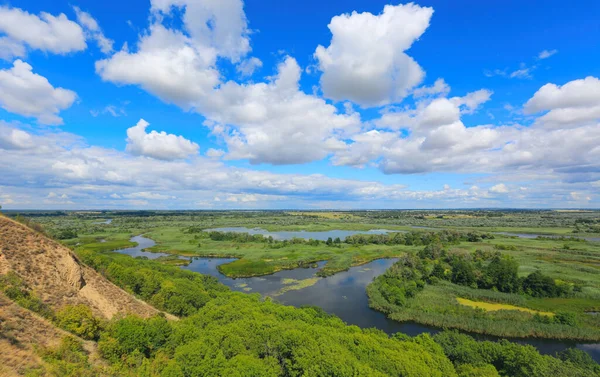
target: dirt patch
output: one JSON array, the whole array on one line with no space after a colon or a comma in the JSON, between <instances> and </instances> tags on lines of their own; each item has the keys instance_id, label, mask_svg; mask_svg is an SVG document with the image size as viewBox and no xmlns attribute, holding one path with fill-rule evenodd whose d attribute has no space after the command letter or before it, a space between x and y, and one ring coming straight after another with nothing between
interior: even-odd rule
<instances>
[{"instance_id":1,"label":"dirt patch","mask_svg":"<svg viewBox=\"0 0 600 377\"><path fill-rule=\"evenodd\" d=\"M129 294L113 284L92 269L82 264L68 248L21 224L4 217L0 217L0 273L4 274L14 270L42 301L55 310L59 309L66 305L84 304L90 307L95 315L109 319L118 313L134 313L140 316L147 317L157 314L158 310Z\"/></svg>"}]
</instances>

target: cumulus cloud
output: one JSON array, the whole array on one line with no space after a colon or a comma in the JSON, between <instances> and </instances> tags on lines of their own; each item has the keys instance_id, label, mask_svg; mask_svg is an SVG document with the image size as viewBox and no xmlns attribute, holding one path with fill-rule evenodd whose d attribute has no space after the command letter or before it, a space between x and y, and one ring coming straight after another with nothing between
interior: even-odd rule
<instances>
[{"instance_id":1,"label":"cumulus cloud","mask_svg":"<svg viewBox=\"0 0 600 377\"><path fill-rule=\"evenodd\" d=\"M95 40L98 46L103 53L107 54L113 51L113 40L106 38L98 24L96 20L87 12L83 11L78 7L74 6L73 8L76 13L77 21L85 30L87 38Z\"/></svg>"},{"instance_id":2,"label":"cumulus cloud","mask_svg":"<svg viewBox=\"0 0 600 377\"><path fill-rule=\"evenodd\" d=\"M127 130L127 145L126 150L132 154L137 155L150 157L162 160L168 160L183 159L198 153L199 149L198 144L190 141L181 136L153 131L147 134L146 129L150 124L141 118L136 125Z\"/></svg>"},{"instance_id":3,"label":"cumulus cloud","mask_svg":"<svg viewBox=\"0 0 600 377\"><path fill-rule=\"evenodd\" d=\"M186 110L194 109L197 99L209 96L214 87L219 83L219 73L214 66L217 58L216 52L210 47L196 48L189 37L178 31L168 29L158 24L154 24L150 27L149 34L142 36L138 44L137 53L131 53L125 49L118 52L107 59L96 62L96 70L103 80L110 81L120 84L130 84L139 85L149 92L154 94L166 102L176 104Z\"/></svg>"},{"instance_id":4,"label":"cumulus cloud","mask_svg":"<svg viewBox=\"0 0 600 377\"><path fill-rule=\"evenodd\" d=\"M236 62L251 50L246 16L244 12L242 0L207 0L203 1L187 0L151 0L151 11L163 14L172 15L175 7L184 11L183 20L184 26L194 44L203 48L212 50L220 56L230 59L232 62Z\"/></svg>"},{"instance_id":5,"label":"cumulus cloud","mask_svg":"<svg viewBox=\"0 0 600 377\"><path fill-rule=\"evenodd\" d=\"M212 13L215 26L214 35L207 39L192 29L193 19L200 16L193 14L195 8L189 5L185 7L183 18L187 33L168 28L157 22L153 23L146 34L141 36L135 53L124 49L107 58L96 63L96 70L103 79L117 83L139 85L168 103L174 103L186 110L194 110L208 118L203 124L228 145L227 159L248 159L252 163L290 164L301 163L322 159L339 145L339 138L352 129L358 129L361 123L359 113L340 113L336 108L317 96L306 94L299 89L299 82L302 71L294 58L287 57L278 65L277 74L264 82L241 84L234 81L222 82L216 64L218 56L230 58L233 62L249 50L245 15L234 12L231 20L220 16L221 8L209 1L209 6L202 11ZM152 4L155 12L167 12L184 3L156 3Z\"/></svg>"},{"instance_id":6,"label":"cumulus cloud","mask_svg":"<svg viewBox=\"0 0 600 377\"><path fill-rule=\"evenodd\" d=\"M411 89L422 81L424 74L422 69L406 52L411 46L427 29L433 12L432 8L423 7L410 3L410 4L394 6L390 5L385 6L382 13L378 15L366 12L334 16L328 26L332 34L332 38L329 47L318 46L314 55L318 62L318 66L322 73L320 83L326 97L339 101L347 99L366 107L383 105L399 101L405 97Z\"/></svg>"},{"instance_id":7,"label":"cumulus cloud","mask_svg":"<svg viewBox=\"0 0 600 377\"><path fill-rule=\"evenodd\" d=\"M574 127L583 124L587 124L595 122L600 119L600 79L591 76L586 78L571 81L561 86L551 83L542 86L524 106L524 112L527 114L533 114L546 112L544 115L537 119L537 123L550 128Z\"/></svg>"},{"instance_id":8,"label":"cumulus cloud","mask_svg":"<svg viewBox=\"0 0 600 377\"><path fill-rule=\"evenodd\" d=\"M206 103L202 113L208 116L212 121L207 123L214 133L221 136L227 144L229 152L227 157L237 159L244 158L253 163L289 164L302 163L322 159L337 147L337 136L358 129L361 123L359 113L344 114L338 112L336 108L318 97L306 94L299 90L300 68L295 59L288 57L278 67L278 73L270 82L245 85L229 82L222 85Z\"/></svg>"},{"instance_id":9,"label":"cumulus cloud","mask_svg":"<svg viewBox=\"0 0 600 377\"><path fill-rule=\"evenodd\" d=\"M539 117L533 127L482 125L468 128L461 122L461 115L475 111L490 98L491 92L484 90L473 92L461 97L429 99L417 102L415 109L386 109L379 118L373 122L375 129L351 136L345 147L336 151L332 161L336 165L364 166L370 163L375 164L384 172L390 174L403 174L437 172L465 172L496 174L518 172L525 177L531 177L535 174L550 176L570 182L596 181L600 175L600 166L597 162L600 157L600 132L595 103L597 79L589 78L565 84L562 88L552 84L542 87L525 106L527 112L550 111ZM565 110L577 112L578 116L564 119L565 123L554 127L547 127L548 118L552 116L556 119L559 113ZM499 186L489 192L498 192L503 186Z\"/></svg>"},{"instance_id":10,"label":"cumulus cloud","mask_svg":"<svg viewBox=\"0 0 600 377\"><path fill-rule=\"evenodd\" d=\"M58 54L66 54L75 51L80 51L86 49L86 44L84 34L82 28L76 23L68 19L65 14L60 14L56 16L43 12L38 15L31 14L18 8L13 8L6 6L0 6L0 33L4 34L6 38L2 44L5 47L10 44L13 56L21 57L25 54L23 44L27 45L31 48Z\"/></svg>"},{"instance_id":11,"label":"cumulus cloud","mask_svg":"<svg viewBox=\"0 0 600 377\"><path fill-rule=\"evenodd\" d=\"M69 108L77 98L76 93L67 89L53 87L46 78L33 72L32 66L20 60L16 60L12 68L8 69L0 70L0 105L6 110L27 117L35 117L39 123L46 124L55 125L64 123L58 115L59 111Z\"/></svg>"},{"instance_id":12,"label":"cumulus cloud","mask_svg":"<svg viewBox=\"0 0 600 377\"><path fill-rule=\"evenodd\" d=\"M508 188L504 183L500 183L491 187L489 191L493 193L500 194L505 194L509 192Z\"/></svg>"}]
</instances>

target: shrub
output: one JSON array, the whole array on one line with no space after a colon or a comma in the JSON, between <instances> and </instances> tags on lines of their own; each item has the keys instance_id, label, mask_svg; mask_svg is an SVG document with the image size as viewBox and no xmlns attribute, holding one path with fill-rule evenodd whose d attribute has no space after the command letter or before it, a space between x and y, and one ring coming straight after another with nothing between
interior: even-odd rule
<instances>
[{"instance_id":1,"label":"shrub","mask_svg":"<svg viewBox=\"0 0 600 377\"><path fill-rule=\"evenodd\" d=\"M58 326L76 335L85 339L92 340L98 339L102 328L100 320L93 316L93 314L90 308L81 304L73 306L70 305L65 307L57 313L56 319Z\"/></svg>"}]
</instances>

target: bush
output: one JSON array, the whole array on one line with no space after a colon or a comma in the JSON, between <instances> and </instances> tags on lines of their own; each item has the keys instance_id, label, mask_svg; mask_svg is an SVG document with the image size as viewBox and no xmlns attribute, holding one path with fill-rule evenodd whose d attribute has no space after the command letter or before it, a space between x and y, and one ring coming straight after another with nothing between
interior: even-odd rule
<instances>
[{"instance_id":1,"label":"bush","mask_svg":"<svg viewBox=\"0 0 600 377\"><path fill-rule=\"evenodd\" d=\"M554 323L566 325L571 326L577 326L577 318L575 314L570 312L559 312L554 316L553 321Z\"/></svg>"},{"instance_id":2,"label":"bush","mask_svg":"<svg viewBox=\"0 0 600 377\"><path fill-rule=\"evenodd\" d=\"M90 340L95 340L99 337L102 327L100 320L94 317L90 308L82 304L74 306L67 306L57 313L56 318L58 326L82 338Z\"/></svg>"},{"instance_id":3,"label":"bush","mask_svg":"<svg viewBox=\"0 0 600 377\"><path fill-rule=\"evenodd\" d=\"M544 275L538 270L534 272L529 275L523 280L522 287L523 291L528 294L535 297L558 297L561 293L555 281L551 277Z\"/></svg>"}]
</instances>

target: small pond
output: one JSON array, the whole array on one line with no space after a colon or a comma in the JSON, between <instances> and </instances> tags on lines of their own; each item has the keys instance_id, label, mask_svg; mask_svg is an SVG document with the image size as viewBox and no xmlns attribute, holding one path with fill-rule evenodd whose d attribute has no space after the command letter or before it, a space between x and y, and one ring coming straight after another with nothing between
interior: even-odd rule
<instances>
[{"instance_id":1,"label":"small pond","mask_svg":"<svg viewBox=\"0 0 600 377\"><path fill-rule=\"evenodd\" d=\"M317 267L286 270L266 276L234 279L225 276L219 272L217 266L235 261L231 258L192 258L191 264L180 268L216 277L219 281L233 290L270 296L281 303L298 307L305 305L319 306L327 312L337 315L346 323L364 328L375 327L389 334L400 332L413 336L423 333L435 334L440 331L438 328L409 322L400 323L389 319L382 313L369 308L366 287L375 277L381 274L394 263L396 259L379 259L362 266L352 267L348 270L325 278L316 277L316 273L326 262L320 262ZM590 344L579 344L574 342L545 339L509 339L518 343L534 345L542 354L553 354L570 347L576 347L590 354L596 361L600 363L600 343ZM170 254L145 252L141 250L156 245L153 240L138 235L130 240L139 244L135 247L115 251L135 257L145 257L153 259ZM497 337L470 334L479 339L486 340L497 340ZM290 232L293 233L328 233L332 232Z\"/></svg>"},{"instance_id":2,"label":"small pond","mask_svg":"<svg viewBox=\"0 0 600 377\"><path fill-rule=\"evenodd\" d=\"M93 224L102 225L107 225L112 223L112 219L106 219L108 220L93 222Z\"/></svg>"}]
</instances>

